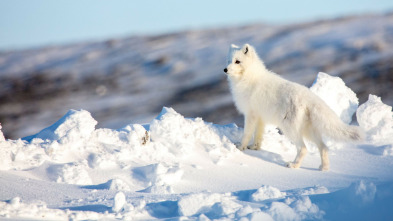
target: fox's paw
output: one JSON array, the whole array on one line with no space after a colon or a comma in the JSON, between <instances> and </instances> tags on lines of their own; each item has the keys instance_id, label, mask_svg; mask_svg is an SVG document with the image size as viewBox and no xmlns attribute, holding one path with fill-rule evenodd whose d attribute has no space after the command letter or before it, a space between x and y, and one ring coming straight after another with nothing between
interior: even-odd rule
<instances>
[{"instance_id":1,"label":"fox's paw","mask_svg":"<svg viewBox=\"0 0 393 221\"><path fill-rule=\"evenodd\" d=\"M247 147L243 147L241 146L237 148L242 151L243 151L247 149Z\"/></svg>"},{"instance_id":2,"label":"fox's paw","mask_svg":"<svg viewBox=\"0 0 393 221\"><path fill-rule=\"evenodd\" d=\"M241 146L241 144L236 144L237 149L241 150L239 151L243 151L248 148L245 146Z\"/></svg>"},{"instance_id":3,"label":"fox's paw","mask_svg":"<svg viewBox=\"0 0 393 221\"><path fill-rule=\"evenodd\" d=\"M329 169L329 165L321 165L319 168L320 171L328 171Z\"/></svg>"},{"instance_id":4,"label":"fox's paw","mask_svg":"<svg viewBox=\"0 0 393 221\"><path fill-rule=\"evenodd\" d=\"M288 162L286 165L286 167L290 168L294 168L295 169L300 167L300 164L291 162Z\"/></svg>"},{"instance_id":5,"label":"fox's paw","mask_svg":"<svg viewBox=\"0 0 393 221\"><path fill-rule=\"evenodd\" d=\"M253 150L261 150L260 144L256 143L258 144L254 144L252 145L247 147L248 149Z\"/></svg>"}]
</instances>

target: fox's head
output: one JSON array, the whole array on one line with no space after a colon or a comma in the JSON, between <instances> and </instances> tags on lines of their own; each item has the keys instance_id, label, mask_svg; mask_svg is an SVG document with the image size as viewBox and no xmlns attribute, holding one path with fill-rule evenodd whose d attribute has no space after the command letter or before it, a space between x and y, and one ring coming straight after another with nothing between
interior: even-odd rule
<instances>
[{"instance_id":1,"label":"fox's head","mask_svg":"<svg viewBox=\"0 0 393 221\"><path fill-rule=\"evenodd\" d=\"M227 60L227 65L224 71L230 77L240 78L247 69L247 68L253 66L251 65L257 57L255 50L251 45L247 44L246 44L241 48L237 46L232 44L230 48L229 49Z\"/></svg>"}]
</instances>

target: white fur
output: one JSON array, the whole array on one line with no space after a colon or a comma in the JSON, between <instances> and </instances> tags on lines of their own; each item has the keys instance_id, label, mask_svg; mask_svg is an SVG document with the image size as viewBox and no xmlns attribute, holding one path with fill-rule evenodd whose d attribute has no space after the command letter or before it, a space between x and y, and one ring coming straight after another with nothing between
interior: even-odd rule
<instances>
[{"instance_id":1,"label":"white fur","mask_svg":"<svg viewBox=\"0 0 393 221\"><path fill-rule=\"evenodd\" d=\"M283 133L298 147L298 153L293 163L288 163L288 167L295 168L299 168L307 151L304 142L304 138L314 143L318 146L321 157L321 170L329 170L329 165L328 150L322 139L323 134L337 140L361 140L363 137L363 133L358 127L346 125L339 118L322 100L307 88L298 84L284 79L272 72L268 70L260 59L252 46L247 44L240 48L234 45L231 46L228 55L228 63L225 70L228 76L231 90L236 107L245 117L245 128L240 150L246 149L249 142L254 134L254 142L250 149L260 149L263 138L264 128L265 124L272 124L278 126Z\"/></svg>"}]
</instances>

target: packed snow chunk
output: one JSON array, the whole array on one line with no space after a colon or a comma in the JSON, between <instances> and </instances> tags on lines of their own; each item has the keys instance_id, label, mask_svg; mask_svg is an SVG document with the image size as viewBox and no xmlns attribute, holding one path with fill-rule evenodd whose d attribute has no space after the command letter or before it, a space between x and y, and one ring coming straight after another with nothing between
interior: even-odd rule
<instances>
[{"instance_id":1,"label":"packed snow chunk","mask_svg":"<svg viewBox=\"0 0 393 221\"><path fill-rule=\"evenodd\" d=\"M325 214L323 210L322 212L317 205L313 204L308 196L302 196L297 199L293 201L290 205L298 215L302 221L306 219L309 220L318 220L322 219L323 215Z\"/></svg>"},{"instance_id":2,"label":"packed snow chunk","mask_svg":"<svg viewBox=\"0 0 393 221\"><path fill-rule=\"evenodd\" d=\"M47 170L48 175L50 178L58 183L76 184L81 185L91 185L92 181L86 169L86 166L82 164L74 163L70 163L66 164L62 164L49 166Z\"/></svg>"},{"instance_id":3,"label":"packed snow chunk","mask_svg":"<svg viewBox=\"0 0 393 221\"><path fill-rule=\"evenodd\" d=\"M146 130L146 128L139 124L131 124L119 130L121 132L127 132L125 137L124 137L128 142L129 143L137 143L141 145L147 145L150 141L150 132Z\"/></svg>"},{"instance_id":4,"label":"packed snow chunk","mask_svg":"<svg viewBox=\"0 0 393 221\"><path fill-rule=\"evenodd\" d=\"M313 187L304 188L293 190L291 191L293 195L305 195L305 196L309 195L322 194L329 193L329 191L326 187L318 185L317 185Z\"/></svg>"},{"instance_id":5,"label":"packed snow chunk","mask_svg":"<svg viewBox=\"0 0 393 221\"><path fill-rule=\"evenodd\" d=\"M246 220L253 221L274 221L274 219L270 215L266 213L261 211L256 211L258 212L254 212L249 215L248 216Z\"/></svg>"},{"instance_id":6,"label":"packed snow chunk","mask_svg":"<svg viewBox=\"0 0 393 221\"><path fill-rule=\"evenodd\" d=\"M234 144L224 135L219 133L219 132L212 124L206 123L200 118L192 119L186 119L171 108L164 107L160 114L150 125L151 138L153 142L160 143L164 146L168 147L169 151L177 157L187 156L194 152L196 148L203 149L207 152L211 152L214 156L218 151L223 158L229 153L237 150Z\"/></svg>"},{"instance_id":7,"label":"packed snow chunk","mask_svg":"<svg viewBox=\"0 0 393 221\"><path fill-rule=\"evenodd\" d=\"M95 169L106 169L115 167L117 164L116 160L114 156L107 153L92 153L88 155L87 159L89 167Z\"/></svg>"},{"instance_id":8,"label":"packed snow chunk","mask_svg":"<svg viewBox=\"0 0 393 221\"><path fill-rule=\"evenodd\" d=\"M160 186L171 185L176 183L180 181L183 175L184 171L177 166L168 166L161 163L157 163L155 164L151 164L146 166L140 167L133 169L134 177L148 183L148 185L153 186Z\"/></svg>"},{"instance_id":9,"label":"packed snow chunk","mask_svg":"<svg viewBox=\"0 0 393 221\"><path fill-rule=\"evenodd\" d=\"M234 202L234 201L227 198L225 198L221 201L223 202L218 202L213 205L210 210L210 211L205 213L209 218L213 219L217 219L223 217L231 218L231 219L235 218L235 214L238 210L242 208L243 206L238 203Z\"/></svg>"},{"instance_id":10,"label":"packed snow chunk","mask_svg":"<svg viewBox=\"0 0 393 221\"><path fill-rule=\"evenodd\" d=\"M131 191L130 187L129 186L126 182L121 179L111 179L106 183L107 187L109 190L124 191Z\"/></svg>"},{"instance_id":11,"label":"packed snow chunk","mask_svg":"<svg viewBox=\"0 0 393 221\"><path fill-rule=\"evenodd\" d=\"M150 193L161 194L169 194L174 193L172 186L165 184L161 184L153 183L152 185L138 192Z\"/></svg>"},{"instance_id":12,"label":"packed snow chunk","mask_svg":"<svg viewBox=\"0 0 393 221\"><path fill-rule=\"evenodd\" d=\"M21 201L20 197L16 197L12 198L9 202L9 204L15 208L15 207L19 207L21 202Z\"/></svg>"},{"instance_id":13,"label":"packed snow chunk","mask_svg":"<svg viewBox=\"0 0 393 221\"><path fill-rule=\"evenodd\" d=\"M253 208L249 205L248 205L239 209L236 213L236 220L243 221L257 221L261 220L266 221L274 221L272 217L268 214L264 212L263 212L258 208Z\"/></svg>"},{"instance_id":14,"label":"packed snow chunk","mask_svg":"<svg viewBox=\"0 0 393 221\"><path fill-rule=\"evenodd\" d=\"M275 220L283 220L294 221L301 220L300 216L289 206L286 204L282 202L273 202L270 207L266 212Z\"/></svg>"},{"instance_id":15,"label":"packed snow chunk","mask_svg":"<svg viewBox=\"0 0 393 221\"><path fill-rule=\"evenodd\" d=\"M360 106L357 111L356 114L359 124L367 133L367 139L372 142L379 144L388 144L393 142L393 118L392 107L385 104L381 101L381 98L374 95L369 95L368 101L361 105Z\"/></svg>"},{"instance_id":16,"label":"packed snow chunk","mask_svg":"<svg viewBox=\"0 0 393 221\"><path fill-rule=\"evenodd\" d=\"M323 210L322 212L317 205L313 204L308 196L297 196L291 197L286 198L283 202L277 201L272 202L270 206L264 209L266 213L270 214L275 220L318 220L322 219L323 215L325 214Z\"/></svg>"},{"instance_id":17,"label":"packed snow chunk","mask_svg":"<svg viewBox=\"0 0 393 221\"><path fill-rule=\"evenodd\" d=\"M355 205L361 206L372 203L374 200L377 190L376 186L374 183L365 181L364 180L360 180L360 181L353 183L349 188L349 198L351 202Z\"/></svg>"},{"instance_id":18,"label":"packed snow chunk","mask_svg":"<svg viewBox=\"0 0 393 221\"><path fill-rule=\"evenodd\" d=\"M385 156L393 156L393 144L388 144L390 145L386 145L382 146L383 150L382 155Z\"/></svg>"},{"instance_id":19,"label":"packed snow chunk","mask_svg":"<svg viewBox=\"0 0 393 221\"><path fill-rule=\"evenodd\" d=\"M178 211L180 215L185 216L190 216L200 214L202 214L210 211L212 206L217 202L221 202L221 198L222 198L220 194L198 193L194 194L191 194L187 196L181 198L178 202Z\"/></svg>"},{"instance_id":20,"label":"packed snow chunk","mask_svg":"<svg viewBox=\"0 0 393 221\"><path fill-rule=\"evenodd\" d=\"M60 144L73 143L82 140L87 140L95 129L97 122L91 115L88 111L84 110L69 110L66 114L55 123L49 127L44 129L37 134L30 137L25 138L26 140L30 140L35 138L39 138L43 140L57 140Z\"/></svg>"},{"instance_id":21,"label":"packed snow chunk","mask_svg":"<svg viewBox=\"0 0 393 221\"><path fill-rule=\"evenodd\" d=\"M268 186L263 186L259 188L258 188L256 192L251 195L251 197L252 201L256 202L260 202L269 199L274 199L281 198L286 196L286 192L282 192L278 189L274 187Z\"/></svg>"},{"instance_id":22,"label":"packed snow chunk","mask_svg":"<svg viewBox=\"0 0 393 221\"><path fill-rule=\"evenodd\" d=\"M204 214L200 214L198 217L197 221L209 221L212 219L210 219Z\"/></svg>"},{"instance_id":23,"label":"packed snow chunk","mask_svg":"<svg viewBox=\"0 0 393 221\"><path fill-rule=\"evenodd\" d=\"M326 102L326 103L345 123L349 124L352 120L352 115L355 113L359 103L356 95L351 89L347 87L342 79L338 77L334 77L329 75L325 73L319 72L317 77L310 89L313 92Z\"/></svg>"},{"instance_id":24,"label":"packed snow chunk","mask_svg":"<svg viewBox=\"0 0 393 221\"><path fill-rule=\"evenodd\" d=\"M115 195L112 209L113 212L117 213L121 211L124 207L124 206L126 203L126 198L123 192L119 192Z\"/></svg>"},{"instance_id":25,"label":"packed snow chunk","mask_svg":"<svg viewBox=\"0 0 393 221\"><path fill-rule=\"evenodd\" d=\"M45 162L48 158L47 153L46 155L45 150L38 145L34 144L29 144L25 141L20 139L18 140L8 140L0 143L0 170L7 170L14 169L19 170L30 169L38 166Z\"/></svg>"},{"instance_id":26,"label":"packed snow chunk","mask_svg":"<svg viewBox=\"0 0 393 221\"><path fill-rule=\"evenodd\" d=\"M113 130L105 128L98 129L93 132L92 136L92 140L106 145L110 145L121 146L125 144L130 145L133 147L138 146L145 145L149 143L150 139L150 135L148 131L141 125L137 124L132 124L118 130Z\"/></svg>"}]
</instances>

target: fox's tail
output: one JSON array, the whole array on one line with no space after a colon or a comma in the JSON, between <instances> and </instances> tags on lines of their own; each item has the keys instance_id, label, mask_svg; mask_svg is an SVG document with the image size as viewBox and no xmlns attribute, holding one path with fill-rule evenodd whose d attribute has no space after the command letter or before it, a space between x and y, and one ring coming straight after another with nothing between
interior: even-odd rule
<instances>
[{"instance_id":1,"label":"fox's tail","mask_svg":"<svg viewBox=\"0 0 393 221\"><path fill-rule=\"evenodd\" d=\"M363 130L358 126L354 126L345 124L326 104L321 105L317 105L320 107L316 109L318 110L311 111L310 115L313 127L317 129L319 133L327 136L335 140L344 141L363 141L365 138L365 134Z\"/></svg>"}]
</instances>

